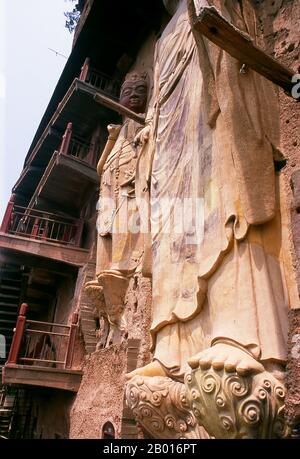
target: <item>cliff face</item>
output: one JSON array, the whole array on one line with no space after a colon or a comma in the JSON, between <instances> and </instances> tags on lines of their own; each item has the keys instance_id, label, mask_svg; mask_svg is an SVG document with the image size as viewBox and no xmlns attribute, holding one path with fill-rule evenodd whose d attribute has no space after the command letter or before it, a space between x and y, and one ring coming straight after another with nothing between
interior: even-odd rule
<instances>
[{"instance_id":1,"label":"cliff face","mask_svg":"<svg viewBox=\"0 0 300 459\"><path fill-rule=\"evenodd\" d=\"M126 316L128 327L128 340L121 344L116 344L94 352L92 347L86 349L87 354L84 363L84 375L81 387L76 397L71 411L70 428L70 438L101 438L103 425L107 422L111 422L115 430L116 438L137 438L139 434L131 414L126 407L123 400L125 381L125 373L145 365L151 361L150 343L151 307L151 280L138 275L130 281L125 300ZM129 71L148 72L151 88L153 77L153 58L156 39L155 34L151 33L147 40L142 43L137 58ZM81 332L84 340L86 335L90 341L94 330L92 308L91 303L86 294L82 290L80 303L81 319L86 313L88 302L91 310L88 319L81 326ZM92 279L95 273L91 269L90 277L86 277L85 282Z\"/></svg>"},{"instance_id":2,"label":"cliff face","mask_svg":"<svg viewBox=\"0 0 300 459\"><path fill-rule=\"evenodd\" d=\"M109 420L114 425L117 438L122 436L122 419L124 411L123 403L125 375L132 363L128 357L126 342L94 353L85 357L84 376L81 388L78 393L71 412L71 438L101 438L101 427ZM300 157L300 132L299 128L300 104L280 90L280 122L281 140L279 149L286 159L286 165L281 171L286 204L288 210L287 221L289 242L293 266L300 290ZM299 31L300 17L300 0L259 0L253 1L258 12L260 22L258 31L260 44L266 51L281 62L294 69L295 73L300 73L300 35ZM127 293L126 306L128 314L129 334L128 338L137 342L137 355L133 365L142 366L151 360L149 331L151 320L151 280L139 277L132 281ZM295 350L300 348L297 336L300 340L300 311L295 309L291 313L291 329L289 349L289 363L287 378L289 393L286 412L290 423L295 425L300 403L300 352L295 354ZM155 38L154 34L140 47L140 52L132 69L149 71L151 77ZM75 43L93 1L87 0L73 39Z\"/></svg>"},{"instance_id":3,"label":"cliff face","mask_svg":"<svg viewBox=\"0 0 300 459\"><path fill-rule=\"evenodd\" d=\"M280 91L280 113L281 149L287 160L283 173L285 177L285 190L290 211L289 234L294 267L297 275L298 291L300 286L300 162L300 132L299 128L300 110L300 103ZM296 74L300 74L300 34L299 30L300 16L300 0L265 0L257 2L261 21L261 34L267 51L280 61L293 69ZM288 421L295 429L294 434L299 436L300 408L300 313L299 309L293 309L290 313L290 329L288 351L289 355L286 381L288 389L288 396L286 402L286 414ZM300 91L297 92L300 100Z\"/></svg>"}]
</instances>

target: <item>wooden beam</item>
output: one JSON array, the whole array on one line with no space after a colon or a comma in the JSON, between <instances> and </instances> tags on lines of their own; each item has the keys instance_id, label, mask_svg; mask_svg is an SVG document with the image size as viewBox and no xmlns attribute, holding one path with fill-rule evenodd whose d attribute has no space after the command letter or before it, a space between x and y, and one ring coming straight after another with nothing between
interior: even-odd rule
<instances>
[{"instance_id":1,"label":"wooden beam","mask_svg":"<svg viewBox=\"0 0 300 459\"><path fill-rule=\"evenodd\" d=\"M59 209L59 213L58 215L62 218L67 217L65 218L69 218L71 217L75 219L79 219L79 215L78 211L74 213L74 209L70 209L69 207L63 207L60 202L59 208L58 210L58 206L57 202L55 202L40 196L37 196L36 201L36 205L33 207L38 210L42 210L47 209L48 212L53 213L57 213ZM25 207L28 207L27 203Z\"/></svg>"},{"instance_id":2,"label":"wooden beam","mask_svg":"<svg viewBox=\"0 0 300 459\"><path fill-rule=\"evenodd\" d=\"M59 166L70 169L70 173L77 174L82 179L81 186L88 182L97 185L99 184L99 178L95 169L96 168L83 161L82 161L71 155L58 155L56 161L55 167L59 167ZM54 177L55 173L55 170L51 171L51 173Z\"/></svg>"},{"instance_id":3,"label":"wooden beam","mask_svg":"<svg viewBox=\"0 0 300 459\"><path fill-rule=\"evenodd\" d=\"M82 267L88 262L89 256L89 250L83 249L69 245L66 245L37 240L10 234L0 233L0 263L2 258L2 253L7 250L33 256L42 257L46 259L68 264L78 268Z\"/></svg>"},{"instance_id":4,"label":"wooden beam","mask_svg":"<svg viewBox=\"0 0 300 459\"><path fill-rule=\"evenodd\" d=\"M28 305L24 302L20 307L20 309L13 337L7 362L12 364L16 364L18 359L19 354L22 342L25 329L26 321L26 313L28 309Z\"/></svg>"},{"instance_id":5,"label":"wooden beam","mask_svg":"<svg viewBox=\"0 0 300 459\"><path fill-rule=\"evenodd\" d=\"M3 383L9 385L20 387L44 387L74 392L78 392L83 374L81 370L70 370L47 367L12 364L6 364L2 371L3 379Z\"/></svg>"},{"instance_id":6,"label":"wooden beam","mask_svg":"<svg viewBox=\"0 0 300 459\"><path fill-rule=\"evenodd\" d=\"M52 169L54 164L55 164L58 153L59 152L55 151L52 156L35 190L29 202L27 207L30 208L34 208L36 199L38 198Z\"/></svg>"},{"instance_id":7,"label":"wooden beam","mask_svg":"<svg viewBox=\"0 0 300 459\"><path fill-rule=\"evenodd\" d=\"M198 16L196 13L193 1L189 1L189 8L193 26L196 32L202 34L233 57L255 71L282 88L291 96L291 92L294 85L292 78L295 72L270 56L260 48L256 46L250 36L238 29L221 15L215 7L201 7Z\"/></svg>"},{"instance_id":8,"label":"wooden beam","mask_svg":"<svg viewBox=\"0 0 300 459\"><path fill-rule=\"evenodd\" d=\"M145 117L134 112L117 102L110 98L99 93L98 93L94 96L94 100L98 103L117 112L118 113L126 116L142 125L146 124L145 123Z\"/></svg>"},{"instance_id":9,"label":"wooden beam","mask_svg":"<svg viewBox=\"0 0 300 459\"><path fill-rule=\"evenodd\" d=\"M28 168L28 171L29 173L34 172L39 172L43 171L44 167L36 166L31 166L31 164Z\"/></svg>"},{"instance_id":10,"label":"wooden beam","mask_svg":"<svg viewBox=\"0 0 300 459\"><path fill-rule=\"evenodd\" d=\"M12 194L8 203L2 222L0 227L0 231L4 233L5 233L8 231L11 221L12 214L16 199L16 195L14 194Z\"/></svg>"},{"instance_id":11,"label":"wooden beam","mask_svg":"<svg viewBox=\"0 0 300 459\"><path fill-rule=\"evenodd\" d=\"M47 258L40 257L29 253L19 252L7 249L3 249L0 245L0 266L6 264L10 264L12 263L21 266L25 265L28 268L32 268L41 269L48 272L52 275L56 275L61 276L64 278L72 278L77 276L78 271L78 267L67 264L63 262L57 261Z\"/></svg>"}]
</instances>

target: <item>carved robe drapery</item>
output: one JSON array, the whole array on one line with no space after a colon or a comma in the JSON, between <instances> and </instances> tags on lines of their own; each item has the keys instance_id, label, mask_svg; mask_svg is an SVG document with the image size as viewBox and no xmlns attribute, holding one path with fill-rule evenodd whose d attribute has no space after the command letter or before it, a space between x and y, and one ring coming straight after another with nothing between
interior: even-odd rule
<instances>
[{"instance_id":1,"label":"carved robe drapery","mask_svg":"<svg viewBox=\"0 0 300 459\"><path fill-rule=\"evenodd\" d=\"M126 275L132 273L138 266L142 253L142 249L141 236L139 230L139 216L135 198L134 183L137 158L137 150L133 145L133 141L141 126L133 120L127 119L120 128L119 134L103 168L101 179L100 194L98 206L99 215L97 224L98 230L97 273L109 269L120 271Z\"/></svg>"},{"instance_id":2,"label":"carved robe drapery","mask_svg":"<svg viewBox=\"0 0 300 459\"><path fill-rule=\"evenodd\" d=\"M152 157L150 203L152 247L153 311L152 331L154 355L169 371L172 377L182 380L188 357L212 345L216 340L225 338L245 347L258 359L284 362L287 327L287 311L293 295L293 286L287 290L285 279L285 256L282 249L279 201L279 190L276 186L272 149L277 143L277 114L274 90L268 82L250 70L244 75L239 73L241 64L204 39L195 41L189 21L186 1L182 1L176 13L168 24L156 46L153 100L146 119L153 125L149 146ZM215 2L225 16L229 16L238 27L251 33L255 23L250 10L241 11L235 2ZM204 2L196 0L196 8Z\"/></svg>"}]
</instances>

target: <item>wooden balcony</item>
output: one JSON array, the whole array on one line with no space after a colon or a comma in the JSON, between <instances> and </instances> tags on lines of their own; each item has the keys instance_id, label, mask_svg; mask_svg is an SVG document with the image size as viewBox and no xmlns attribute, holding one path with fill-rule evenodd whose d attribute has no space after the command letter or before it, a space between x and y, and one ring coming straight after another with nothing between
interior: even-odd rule
<instances>
[{"instance_id":1,"label":"wooden balcony","mask_svg":"<svg viewBox=\"0 0 300 459\"><path fill-rule=\"evenodd\" d=\"M14 187L13 192L21 194L25 196L32 196L44 174L54 152L60 150L61 138L66 131L66 127L72 122L72 131L77 134L73 138L72 142L81 143L85 143L84 139L88 139L96 127L100 124L106 125L110 123L116 123L120 121L120 117L112 110L100 105L94 100L94 96L99 92L112 98L116 98L116 94L119 89L119 83L113 81L107 76L90 67L85 64L79 77L75 79L59 104L47 126L37 142L28 159L26 165ZM96 160L90 156L88 160L83 161L95 170ZM81 164L77 163L77 170ZM86 170L82 164L83 171Z\"/></svg>"},{"instance_id":2,"label":"wooden balcony","mask_svg":"<svg viewBox=\"0 0 300 459\"><path fill-rule=\"evenodd\" d=\"M90 85L94 88L99 92L104 94L111 98L118 98L120 93L121 85L121 81L111 79L106 75L102 72L99 71L91 65L89 58L86 58L80 74L79 79Z\"/></svg>"},{"instance_id":3,"label":"wooden balcony","mask_svg":"<svg viewBox=\"0 0 300 459\"><path fill-rule=\"evenodd\" d=\"M16 235L4 233L0 233L0 260L6 260L10 261L15 258L18 263L28 263L34 265L47 266L44 260L51 260L54 262L58 262L78 268L83 266L89 261L89 250L84 249L68 245L57 244L41 240L33 239Z\"/></svg>"},{"instance_id":4,"label":"wooden balcony","mask_svg":"<svg viewBox=\"0 0 300 459\"><path fill-rule=\"evenodd\" d=\"M72 123L68 123L67 128L64 135L59 149L54 152L33 194L29 203L29 207L41 207L45 201L51 209L59 209L67 214L77 216L87 201L89 195L93 193L99 184L99 178L96 172L96 159L94 147L77 136L73 135L73 127Z\"/></svg>"},{"instance_id":5,"label":"wooden balcony","mask_svg":"<svg viewBox=\"0 0 300 459\"><path fill-rule=\"evenodd\" d=\"M34 256L43 257L56 261L66 263L78 267L82 266L88 261L89 252L90 251L80 248L83 228L83 221L79 219L64 218L50 213L33 209L16 206L14 202L14 194L8 204L0 229L0 244L1 252L12 251Z\"/></svg>"},{"instance_id":6,"label":"wooden balcony","mask_svg":"<svg viewBox=\"0 0 300 459\"><path fill-rule=\"evenodd\" d=\"M81 383L82 371L72 368L76 336L78 329L78 315L73 313L72 322L70 325L34 321L26 319L27 305L22 303L20 310L12 342L8 359L2 371L2 384L20 387L28 386L35 387L44 387L69 391L73 392L77 392Z\"/></svg>"},{"instance_id":7,"label":"wooden balcony","mask_svg":"<svg viewBox=\"0 0 300 459\"><path fill-rule=\"evenodd\" d=\"M39 240L73 246L80 247L83 228L83 220L78 220L62 217L51 213L29 208L14 205L12 209L6 229L7 233Z\"/></svg>"}]
</instances>

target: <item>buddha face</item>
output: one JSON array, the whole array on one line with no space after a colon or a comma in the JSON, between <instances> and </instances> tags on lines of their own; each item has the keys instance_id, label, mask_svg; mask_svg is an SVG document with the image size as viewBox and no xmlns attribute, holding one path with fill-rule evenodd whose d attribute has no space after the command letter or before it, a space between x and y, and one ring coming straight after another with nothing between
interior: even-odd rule
<instances>
[{"instance_id":1,"label":"buddha face","mask_svg":"<svg viewBox=\"0 0 300 459\"><path fill-rule=\"evenodd\" d=\"M176 13L177 9L180 4L182 0L163 0L164 5L166 9L170 15L174 15Z\"/></svg>"},{"instance_id":2,"label":"buddha face","mask_svg":"<svg viewBox=\"0 0 300 459\"><path fill-rule=\"evenodd\" d=\"M144 113L146 109L147 97L147 85L146 81L141 80L133 81L125 81L125 82L122 88L120 98L120 103L127 108L137 113Z\"/></svg>"}]
</instances>

